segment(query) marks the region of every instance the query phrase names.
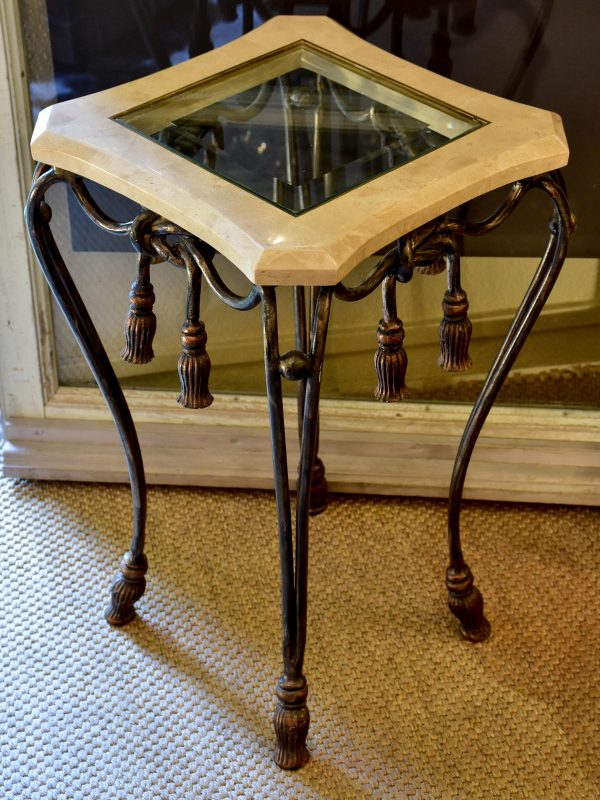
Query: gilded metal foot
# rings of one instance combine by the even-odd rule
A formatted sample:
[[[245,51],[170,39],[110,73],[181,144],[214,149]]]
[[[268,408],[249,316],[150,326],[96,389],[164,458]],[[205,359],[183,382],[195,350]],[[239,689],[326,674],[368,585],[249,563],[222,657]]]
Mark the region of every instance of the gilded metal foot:
[[[305,744],[308,732],[310,717],[306,702],[308,688],[305,678],[288,679],[284,675],[279,681],[276,688],[276,693],[278,701],[274,714],[274,725],[276,736],[276,747],[274,755],[275,762],[280,768],[292,770],[302,767],[309,760],[309,754]]]
[[[144,593],[146,585],[145,574],[148,567],[146,556],[142,555],[136,563],[132,563],[132,555],[129,551],[123,558],[121,565],[121,570],[114,582],[111,589],[111,602],[105,614],[106,620],[112,625],[119,626],[124,625],[131,621],[136,615],[134,604],[141,598]]]
[[[473,642],[482,642],[490,636],[491,630],[490,624],[484,615],[484,602],[480,591],[474,586],[472,573],[465,564],[464,569],[458,572],[449,567],[446,576],[446,583],[448,590],[448,602],[450,610],[458,619],[460,623],[460,631],[464,638]]]

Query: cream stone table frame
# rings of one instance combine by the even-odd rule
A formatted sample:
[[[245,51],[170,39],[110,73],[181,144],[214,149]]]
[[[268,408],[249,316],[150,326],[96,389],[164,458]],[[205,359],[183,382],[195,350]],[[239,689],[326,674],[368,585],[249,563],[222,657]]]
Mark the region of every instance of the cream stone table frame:
[[[377,332],[378,399],[388,402],[405,397],[403,331],[396,309],[396,286],[418,273],[448,272],[440,335],[442,367],[460,371],[470,364],[468,302],[460,283],[459,238],[487,233],[503,222],[531,188],[544,190],[554,204],[548,247],[475,405],[459,447],[450,488],[449,517],[450,562],[446,579],[450,606],[468,640],[481,641],[490,634],[480,594],[462,554],[459,527],[460,502],[469,460],[479,433],[502,384],[544,304],[561,269],[573,223],[560,176],[553,172],[567,163],[568,150],[558,116],[484,94],[428,72],[370,46],[327,18],[279,16],[233,43],[152,76],[109,90],[48,108],[40,115],[32,140],[32,155],[39,161],[28,202],[27,218],[32,244],[46,278],[89,363],[121,435],[130,472],[134,513],[132,542],[113,587],[107,618],[112,624],[128,623],[144,590],[147,562],[144,552],[146,492],[142,459],[133,421],[113,369],[52,236],[46,190],[57,181],[66,183],[90,218],[109,233],[129,235],[138,253],[138,277],[132,286],[123,357],[138,364],[150,361],[155,323],[150,269],[161,260],[186,269],[188,280],[187,313],[182,330],[181,405],[198,409],[209,405],[207,338],[200,316],[200,290],[202,279],[229,306],[243,311],[261,304],[279,532],[282,585],[283,673],[276,688],[276,763],[292,769],[305,763],[309,718],[303,664],[306,636],[309,513],[323,510],[325,489],[324,468],[317,455],[319,393],[331,299],[357,301],[382,285],[383,313]],[[284,119],[287,178],[275,177],[272,197],[260,195],[244,165],[233,178],[218,173],[216,151],[226,149],[216,114],[203,164],[191,164],[169,137],[174,125],[178,136],[205,134],[205,111],[256,88],[247,106],[236,106],[239,120],[260,110]],[[332,113],[352,125],[372,124],[382,146],[356,155],[358,180],[349,166],[324,169],[322,129],[333,135]],[[297,381],[301,448],[294,531],[291,518],[281,380]],[[143,207],[134,221],[113,221],[97,206],[83,179],[91,179],[132,199]],[[297,326],[295,351],[280,355],[277,324],[277,286],[293,285]],[[475,224],[447,213],[484,192],[512,183],[505,201],[488,219]],[[234,294],[223,282],[213,263],[215,250],[229,258],[253,284],[246,297]],[[294,136],[305,136],[311,118],[312,179],[299,179]],[[391,245],[360,285],[349,288],[341,281],[365,258]],[[295,70],[314,78],[314,90],[286,88]],[[348,110],[344,99],[359,96],[360,103]],[[280,92],[274,105],[269,100],[278,81]],[[307,187],[319,197],[312,203]]]

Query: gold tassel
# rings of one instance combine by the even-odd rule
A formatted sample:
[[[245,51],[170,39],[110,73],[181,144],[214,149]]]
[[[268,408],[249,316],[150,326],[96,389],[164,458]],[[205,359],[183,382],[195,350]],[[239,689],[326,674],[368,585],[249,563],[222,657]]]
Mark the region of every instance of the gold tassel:
[[[182,327],[181,336],[183,349],[178,364],[181,392],[177,400],[179,404],[186,408],[198,409],[210,406],[214,399],[209,390],[208,386],[211,364],[209,356],[206,350],[207,335],[203,321],[187,320]]]
[[[200,319],[201,273],[200,269],[186,248],[182,247],[180,252],[186,266],[188,281],[186,319],[181,330],[182,352],[178,364],[181,392],[176,401],[184,407],[195,409],[208,407],[214,401],[208,387],[211,364],[206,348],[207,336],[204,323]]]
[[[472,329],[472,325],[467,315],[467,311],[469,306],[466,294],[462,292],[452,295],[446,291],[442,305],[444,316],[439,329],[440,350],[439,365],[445,370],[451,372],[461,372],[471,368],[472,360],[468,352]]]
[[[378,379],[378,383],[375,393],[375,398],[382,402],[397,402],[408,398],[408,392],[405,382],[407,366],[407,355],[403,347],[404,337],[404,330],[401,320],[397,318],[395,293],[396,279],[393,275],[389,275],[384,281],[382,289],[384,317],[380,320],[377,332],[378,348],[374,357],[375,367]]]
[[[445,370],[451,372],[461,372],[471,368],[472,360],[469,354],[469,347],[472,329],[472,325],[467,314],[469,306],[467,296],[460,284],[460,272],[459,257],[456,252],[446,254],[448,277],[448,288],[445,293],[442,305],[444,316],[439,329],[440,355],[438,363]]]
[[[149,273],[150,257],[140,254],[138,278],[132,285],[129,295],[130,303],[128,314],[124,327],[125,345],[120,355],[122,359],[130,363],[137,364],[149,363],[155,357],[152,346],[156,328],[156,317],[153,311],[155,296],[153,292],[153,287],[149,280]]]

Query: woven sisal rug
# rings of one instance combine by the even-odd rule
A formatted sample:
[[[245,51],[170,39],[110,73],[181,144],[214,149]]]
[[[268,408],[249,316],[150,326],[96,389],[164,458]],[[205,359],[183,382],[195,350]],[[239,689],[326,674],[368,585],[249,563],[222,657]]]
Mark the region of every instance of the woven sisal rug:
[[[461,640],[444,602],[445,526],[443,502],[338,496],[312,526],[307,673],[311,714],[310,763],[297,773],[283,773],[271,763],[273,691],[280,669],[278,561],[274,507],[270,493],[151,488],[148,540],[149,581],[138,619],[125,629],[111,629],[102,618],[108,588],[127,544],[130,524],[129,493],[121,486],[0,481],[0,797],[10,800],[283,800],[337,800],[421,798],[428,800],[600,799],[600,521],[597,509],[468,503],[463,517],[466,555],[484,595],[493,632],[490,642],[473,646]]]

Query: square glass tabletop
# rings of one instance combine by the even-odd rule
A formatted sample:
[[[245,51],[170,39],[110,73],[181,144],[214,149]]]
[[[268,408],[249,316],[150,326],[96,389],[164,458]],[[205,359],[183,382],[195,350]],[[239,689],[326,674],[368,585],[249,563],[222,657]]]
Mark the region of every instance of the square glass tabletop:
[[[296,216],[387,172],[397,168],[481,127],[486,122],[307,42],[300,42],[115,116],[115,120],[177,154]]]

